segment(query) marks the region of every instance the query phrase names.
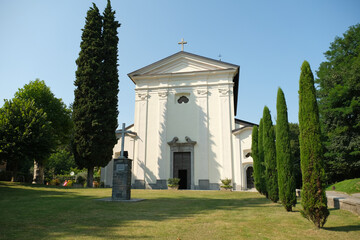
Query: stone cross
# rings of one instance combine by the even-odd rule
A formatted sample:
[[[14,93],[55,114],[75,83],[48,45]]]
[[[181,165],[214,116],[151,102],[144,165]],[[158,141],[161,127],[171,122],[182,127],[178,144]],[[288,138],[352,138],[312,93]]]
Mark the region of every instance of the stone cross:
[[[182,38],[181,42],[177,43],[182,45],[181,51],[184,51],[184,44],[187,44],[187,42],[183,40],[185,39]]]
[[[124,157],[124,145],[125,135],[130,134],[134,135],[134,136],[138,135],[134,132],[130,131],[126,131],[125,128],[125,123],[122,124],[122,129],[120,130],[116,130],[115,134],[116,133],[117,134],[121,133],[121,139],[122,137],[121,144],[121,152],[120,156],[123,157]]]

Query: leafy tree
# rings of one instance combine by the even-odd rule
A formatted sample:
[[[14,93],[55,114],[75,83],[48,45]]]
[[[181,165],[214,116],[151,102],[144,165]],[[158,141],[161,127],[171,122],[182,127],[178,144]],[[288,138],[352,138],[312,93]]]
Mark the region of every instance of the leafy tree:
[[[35,106],[34,100],[26,100],[15,98],[12,100],[5,100],[4,106],[0,109],[0,159],[7,162],[7,168],[12,170],[12,181],[16,181],[16,175],[19,168],[23,164],[25,164],[33,159],[41,159],[43,155],[48,153],[54,146],[54,142],[52,133],[51,124],[47,119],[47,116],[43,109],[40,109]]]
[[[287,109],[285,98],[283,91],[279,87],[277,98],[277,113],[276,136],[276,156],[277,164],[278,178],[279,198],[282,204],[287,211],[292,211],[292,206],[296,206],[296,189],[292,158],[291,155],[288,118]]]
[[[263,112],[263,138],[264,160],[266,168],[265,172],[267,193],[268,198],[274,202],[277,202],[279,198],[278,189],[278,184],[276,156],[275,137],[274,130],[271,118],[270,111],[266,105]]]
[[[69,143],[71,137],[71,133],[73,126],[71,118],[71,110],[67,108],[61,98],[56,98],[44,81],[37,79],[34,81],[30,81],[30,83],[25,85],[15,93],[15,98],[26,100],[33,100],[36,107],[40,109],[43,109],[47,116],[47,120],[51,122],[52,132],[57,146],[61,145],[65,145]]]
[[[79,167],[84,167],[88,168],[87,186],[92,187],[94,166],[105,166],[111,159],[113,146],[116,142],[115,132],[117,125],[117,104],[118,84],[117,61],[117,29],[120,25],[114,18],[115,13],[111,8],[109,0],[104,13],[104,26],[102,35],[102,18],[95,4],[87,13],[86,21],[82,36],[81,49],[78,60],[76,61],[78,68],[76,72],[75,91],[75,101],[73,105],[73,113],[75,126],[74,141],[74,148],[75,160]]]
[[[308,62],[305,60],[301,67],[299,94],[299,109],[300,149],[301,164],[303,184],[301,195],[301,201],[303,208],[302,215],[313,222],[318,228],[323,227],[329,214],[327,206],[327,200],[325,192],[325,175],[323,159],[323,147],[321,141],[321,134],[318,108],[316,98],[316,91],[314,85],[314,78]]]
[[[290,145],[292,161],[296,186],[297,189],[301,189],[302,185],[302,179],[300,163],[300,155],[299,136],[299,125],[296,123],[289,123],[289,131]]]
[[[341,181],[345,179],[360,177],[360,23],[349,28],[342,38],[336,37],[334,42],[330,44],[330,49],[324,54],[327,60],[321,63],[317,75],[316,83],[318,84],[317,96],[319,100],[320,119],[323,128],[326,151],[325,153],[327,174],[330,182]]]
[[[34,178],[35,182],[40,184],[44,182],[44,167],[46,164],[46,162],[52,152],[59,146],[69,144],[72,128],[73,126],[71,118],[71,110],[67,108],[61,99],[55,97],[48,86],[46,86],[45,82],[38,79],[34,81],[29,82],[31,83],[25,85],[15,93],[15,97],[24,101],[33,100],[36,108],[41,109],[46,113],[47,120],[50,122],[50,128],[52,136],[47,142],[49,143],[51,147],[45,148],[49,151],[44,151],[34,159]]]

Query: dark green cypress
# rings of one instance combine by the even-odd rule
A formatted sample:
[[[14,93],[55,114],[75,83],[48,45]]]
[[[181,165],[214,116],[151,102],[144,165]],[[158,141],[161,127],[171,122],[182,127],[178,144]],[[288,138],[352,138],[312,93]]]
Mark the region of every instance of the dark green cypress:
[[[111,160],[113,152],[113,148],[117,141],[115,133],[118,123],[117,116],[118,118],[118,97],[119,87],[118,89],[119,81],[117,65],[118,57],[118,42],[117,29],[121,26],[115,19],[115,11],[113,11],[109,0],[103,14],[103,31],[102,35],[103,49],[103,57],[101,85],[100,91],[102,96],[101,103],[102,114],[100,119],[102,131],[102,134],[99,143],[101,145],[100,150],[101,157],[99,159],[98,166],[105,166]]]
[[[259,174],[259,188],[260,188],[259,192],[267,197],[266,183],[265,172],[266,166],[265,168],[264,157],[263,138],[263,119],[261,119],[259,124],[258,137],[258,153],[259,169],[260,173]]]
[[[318,228],[322,227],[326,222],[329,212],[327,206],[327,200],[325,190],[325,175],[323,159],[323,148],[321,140],[321,133],[319,121],[319,114],[316,96],[316,91],[314,85],[314,77],[308,62],[305,60],[301,67],[301,71],[299,87],[299,109],[300,149],[301,166],[303,185],[301,195],[301,201],[303,208],[302,215],[313,222]]]
[[[75,160],[79,167],[86,167],[88,170],[87,187],[92,187],[93,181],[93,173],[94,167],[98,165],[99,160],[104,156],[101,153],[102,147],[99,143],[102,139],[102,116],[108,113],[103,113],[102,105],[102,92],[98,90],[102,88],[102,74],[103,46],[101,37],[102,29],[102,18],[97,7],[94,3],[87,13],[86,22],[83,30],[79,56],[76,61],[77,67],[75,85],[75,100],[73,106],[74,132],[74,150]]]
[[[277,173],[276,158],[275,135],[273,126],[271,118],[270,111],[266,105],[263,112],[263,136],[264,156],[264,160],[266,168],[265,172],[266,182],[266,186],[268,198],[274,202],[277,202],[279,197],[278,194],[278,184]]]
[[[260,183],[261,185],[261,169],[259,160],[258,143],[258,127],[256,126],[254,126],[252,132],[252,138],[251,155],[253,160],[253,164],[254,174],[253,172],[255,187],[259,193],[261,189]]]
[[[291,150],[290,146],[289,129],[287,109],[284,93],[279,87],[277,97],[277,112],[276,135],[276,154],[277,164],[278,178],[279,198],[282,204],[287,211],[292,211],[292,206],[296,206],[296,189],[292,158],[291,157]]]

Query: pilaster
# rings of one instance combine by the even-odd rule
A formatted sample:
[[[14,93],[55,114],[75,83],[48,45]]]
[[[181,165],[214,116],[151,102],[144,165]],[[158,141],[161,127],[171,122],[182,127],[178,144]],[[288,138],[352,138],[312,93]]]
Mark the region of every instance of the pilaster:
[[[158,156],[159,174],[159,178],[162,179],[168,179],[170,176],[167,170],[170,166],[170,160],[168,156],[168,151],[166,141],[167,143],[167,125],[166,123],[167,109],[168,91],[159,91],[158,94],[158,115],[159,120],[158,129]]]
[[[207,88],[200,88],[195,91],[196,97],[196,103],[198,107],[198,136],[197,155],[195,164],[195,168],[196,176],[195,183],[198,184],[198,179],[209,179],[209,144],[211,144],[209,137],[209,131],[208,108],[208,100],[209,92]]]
[[[147,91],[136,91],[135,108],[136,109],[135,116],[136,121],[135,124],[135,128],[137,132],[137,136],[138,140],[136,141],[135,146],[136,157],[134,165],[134,171],[137,178],[136,180],[145,180],[146,158],[147,135],[148,115],[148,101],[149,95]]]
[[[231,111],[230,106],[230,100],[232,92],[230,88],[218,88],[219,95],[220,121],[221,137],[221,152],[220,156],[222,157],[222,171],[221,178],[230,178],[234,181],[232,162],[232,144],[231,140],[232,135],[231,122],[229,111]]]

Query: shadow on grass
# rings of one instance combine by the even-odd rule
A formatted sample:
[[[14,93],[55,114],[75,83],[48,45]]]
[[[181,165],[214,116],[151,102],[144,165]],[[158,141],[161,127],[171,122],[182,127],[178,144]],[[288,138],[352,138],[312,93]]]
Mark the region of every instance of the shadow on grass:
[[[347,225],[349,226],[345,226],[329,227],[325,227],[323,228],[324,230],[340,232],[347,232],[356,231],[360,231],[360,225]]]
[[[128,231],[137,228],[146,228],[150,225],[144,225],[138,221],[152,221],[159,222],[169,220],[186,218],[196,214],[205,214],[220,210],[231,210],[250,207],[269,207],[270,201],[262,197],[250,197],[255,195],[240,195],[249,197],[235,198],[233,194],[203,193],[192,192],[148,191],[139,192],[141,197],[148,198],[144,201],[133,203],[105,202],[94,200],[106,197],[111,193],[111,189],[67,189],[60,187],[51,187],[2,183],[0,181],[0,207],[1,211],[0,226],[0,237],[6,239],[46,239],[66,237],[74,238],[83,237],[106,238],[156,238],[151,231],[143,231],[146,235],[140,233],[135,237]]]

